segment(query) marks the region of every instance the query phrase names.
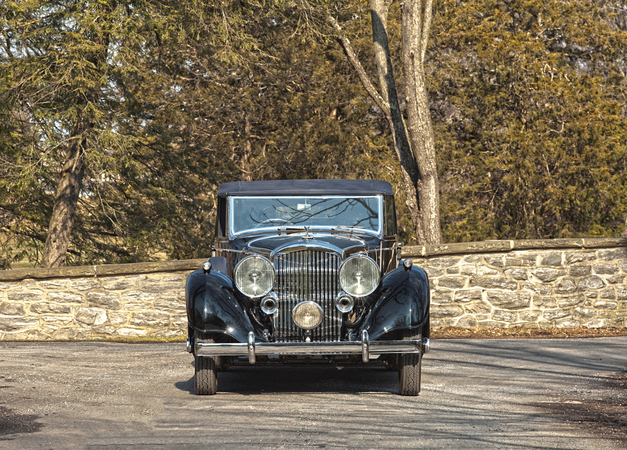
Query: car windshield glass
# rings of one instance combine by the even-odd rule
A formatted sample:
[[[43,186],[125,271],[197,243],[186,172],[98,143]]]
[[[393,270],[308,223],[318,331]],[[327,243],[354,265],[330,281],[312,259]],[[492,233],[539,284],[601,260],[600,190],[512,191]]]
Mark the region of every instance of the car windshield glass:
[[[380,196],[345,197],[337,196],[319,196],[311,197],[303,196],[275,197],[251,196],[249,197],[230,197],[230,226],[232,234],[259,229],[296,226],[319,227],[327,228],[334,227],[351,227],[379,232],[380,222]]]

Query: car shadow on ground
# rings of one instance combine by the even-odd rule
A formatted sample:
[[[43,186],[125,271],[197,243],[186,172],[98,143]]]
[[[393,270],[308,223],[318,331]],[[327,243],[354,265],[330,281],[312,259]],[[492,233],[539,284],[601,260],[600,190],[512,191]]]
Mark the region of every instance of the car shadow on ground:
[[[586,342],[589,346],[579,352],[566,353],[560,350],[571,345],[567,340],[547,340],[508,340],[499,342],[495,340],[465,340],[455,341],[455,348],[443,349],[437,347],[438,341],[432,341],[431,347],[435,350],[431,357],[436,357],[444,362],[455,364],[459,361],[449,359],[448,354],[461,355],[472,355],[467,358],[463,358],[463,364],[476,366],[488,369],[496,373],[513,369],[525,377],[542,374],[546,375],[569,378],[585,378],[596,379],[597,375],[582,375],[581,371],[615,372],[614,362],[600,356],[595,350],[595,344],[602,345],[608,353],[622,354],[624,349],[624,341],[610,341],[593,340]],[[509,347],[503,348],[505,342]]]
[[[235,393],[246,395],[265,395],[271,393],[343,393],[357,395],[364,393],[387,393],[398,394],[397,385],[397,372],[381,367],[335,366],[260,366],[258,367],[231,367],[227,370],[218,373],[218,393],[222,392]],[[194,395],[194,380],[192,376],[189,380],[175,383],[176,388]]]
[[[588,428],[598,435],[615,440],[627,448],[627,370],[617,371],[627,360],[624,355],[625,341],[621,337],[590,340],[534,340],[498,342],[491,340],[462,340],[455,342],[447,349],[437,349],[437,341],[432,341],[433,356],[445,364],[484,369],[486,375],[507,380],[513,372],[517,377],[507,383],[537,390],[536,382],[542,380],[541,387],[552,393],[542,400],[528,403],[545,414],[568,424],[575,423],[579,426]],[[565,352],[573,343],[577,344],[578,351]],[[566,391],[563,386],[571,386]]]

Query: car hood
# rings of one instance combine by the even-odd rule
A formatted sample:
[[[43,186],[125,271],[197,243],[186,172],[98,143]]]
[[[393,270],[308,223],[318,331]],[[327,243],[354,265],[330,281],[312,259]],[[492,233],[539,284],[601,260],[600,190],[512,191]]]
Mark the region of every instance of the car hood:
[[[258,252],[269,256],[281,252],[303,247],[310,248],[319,248],[338,253],[343,255],[343,257],[353,253],[365,250],[373,245],[365,239],[372,240],[372,238],[367,238],[361,239],[357,237],[316,233],[306,235],[268,236],[253,239],[248,242],[246,246],[248,250]]]

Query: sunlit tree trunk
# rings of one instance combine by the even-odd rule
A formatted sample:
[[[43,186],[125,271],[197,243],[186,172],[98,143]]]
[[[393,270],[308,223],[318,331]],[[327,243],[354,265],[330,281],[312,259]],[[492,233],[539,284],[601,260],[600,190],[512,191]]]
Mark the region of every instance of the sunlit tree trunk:
[[[417,240],[419,244],[438,244],[442,243],[439,209],[439,189],[433,133],[424,74],[424,60],[431,21],[431,0],[411,0],[404,4],[402,28],[403,38],[403,67],[407,82],[405,99],[407,106],[407,124],[405,121],[400,106],[389,47],[387,26],[388,10],[393,2],[389,0],[370,0],[371,10],[374,52],[381,93],[376,90],[354,52],[349,40],[343,35],[339,26],[334,19],[330,18],[331,24],[338,33],[337,39],[370,96],[384,113],[388,121],[392,135],[394,147],[400,162],[408,208],[414,225]]]
[[[439,212],[439,188],[433,132],[425,78],[424,61],[431,21],[432,0],[410,0],[405,3],[402,10],[402,33],[403,47],[402,58],[406,81],[407,125],[412,152],[419,169],[419,176],[417,185],[420,219],[424,233],[424,244],[440,244],[442,240]]]

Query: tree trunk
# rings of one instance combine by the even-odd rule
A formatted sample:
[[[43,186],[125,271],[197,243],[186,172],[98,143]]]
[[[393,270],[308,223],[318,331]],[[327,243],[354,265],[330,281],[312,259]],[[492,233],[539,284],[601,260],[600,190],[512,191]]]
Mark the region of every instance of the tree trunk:
[[[56,196],[40,267],[45,268],[54,268],[61,267],[65,264],[67,251],[74,226],[76,209],[81,189],[86,166],[87,135],[94,129],[97,120],[88,105],[97,104],[101,96],[102,81],[107,79],[107,58],[111,35],[104,25],[101,34],[91,35],[86,32],[96,49],[91,53],[84,56],[101,76],[96,80],[92,80],[93,84],[90,89],[85,90],[78,103],[82,106],[81,117],[74,123],[70,142],[66,152],[64,165],[56,192]],[[117,6],[113,3],[102,2],[100,5],[102,16],[107,17]]]
[[[419,244],[442,244],[439,209],[439,189],[433,133],[424,74],[424,60],[431,21],[432,0],[412,1],[403,8],[403,66],[408,80],[406,97],[408,118],[407,128],[400,108],[388,43],[387,16],[392,0],[370,0],[375,60],[381,88],[381,95],[377,92],[354,52],[349,40],[341,33],[341,28],[333,18],[329,16],[329,21],[338,34],[336,38],[343,48],[365,89],[386,116],[392,133],[394,147],[400,162],[407,204],[415,229],[416,237]]]
[[[335,37],[344,50],[348,59],[369,95],[385,115],[392,133],[394,148],[400,161],[404,187],[406,194],[406,201],[415,230],[418,243],[425,243],[424,227],[421,218],[416,187],[419,180],[419,170],[410,148],[401,111],[398,101],[392,65],[389,50],[386,27],[388,2],[375,1],[371,11],[373,26],[373,37],[375,49],[375,57],[381,84],[386,89],[383,89],[383,96],[378,93],[355,53],[349,40],[342,33],[341,28],[332,16],[327,17],[335,30],[340,33]]]
[[[62,267],[66,260],[66,254],[75,220],[75,214],[85,169],[84,147],[85,143],[82,133],[74,133],[75,138],[71,143],[66,153],[64,165],[56,193],[54,205],[40,267],[45,268],[53,268]]]
[[[406,196],[406,202],[413,222],[418,243],[425,243],[426,238],[424,222],[421,218],[418,187],[420,179],[420,172],[416,161],[413,156],[399,103],[389,48],[387,26],[387,19],[388,9],[393,1],[387,0],[371,0],[371,13],[373,33],[373,41],[375,60],[384,102],[388,105],[389,110],[385,111],[393,138],[393,144],[400,162]]]
[[[433,134],[424,75],[424,59],[431,20],[431,0],[424,0],[424,5],[415,0],[410,0],[403,8],[403,64],[407,80],[407,93],[406,97],[408,120],[406,127],[399,103],[388,43],[387,20],[388,8],[392,4],[392,0],[371,0],[371,11],[375,60],[382,90],[382,99],[389,107],[386,115],[392,132],[395,149],[400,160],[408,207],[415,229],[418,244],[442,244],[439,210],[439,190]]]
[[[242,181],[253,181],[252,173],[252,169],[250,163],[250,158],[252,154],[252,147],[250,134],[251,132],[251,126],[249,117],[245,114],[245,122],[244,133],[246,137],[244,149],[244,153],[242,159],[241,167],[242,173],[241,177]]]
[[[431,121],[427,90],[425,82],[424,60],[431,20],[431,0],[409,0],[404,4],[402,12],[402,57],[406,78],[407,127],[409,132],[411,147],[416,162],[420,172],[417,185],[418,199],[425,244],[438,244],[442,242],[441,230],[439,216],[439,189],[433,131]]]

